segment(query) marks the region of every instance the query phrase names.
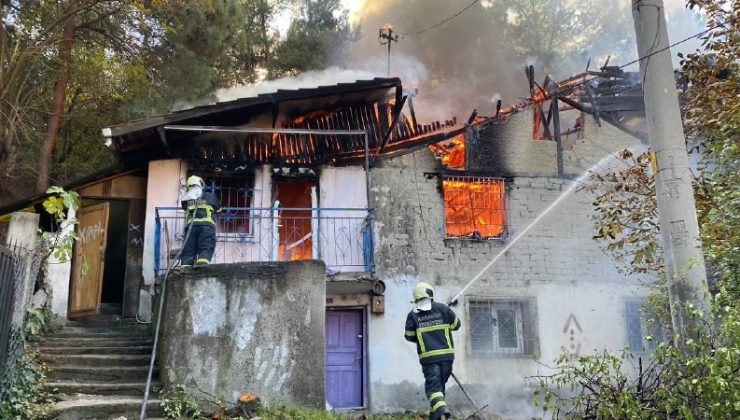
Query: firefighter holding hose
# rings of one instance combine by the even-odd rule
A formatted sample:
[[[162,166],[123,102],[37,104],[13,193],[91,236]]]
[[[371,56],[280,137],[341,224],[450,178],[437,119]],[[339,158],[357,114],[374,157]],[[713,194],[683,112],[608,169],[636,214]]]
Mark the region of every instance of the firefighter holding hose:
[[[183,246],[181,257],[181,267],[189,267],[209,264],[215,250],[216,238],[216,229],[213,215],[221,210],[220,204],[217,198],[211,193],[204,191],[205,185],[203,178],[193,175],[188,178],[186,184],[187,191],[181,199],[181,204],[185,212],[185,236],[186,240]]]
[[[445,385],[452,372],[454,356],[454,344],[451,332],[460,328],[460,320],[448,306],[434,301],[434,292],[432,286],[421,281],[414,287],[412,303],[416,305],[408,314],[405,327],[405,339],[416,344],[419,359],[425,379],[425,392],[430,404],[430,420],[449,419],[450,415],[445,400]]]

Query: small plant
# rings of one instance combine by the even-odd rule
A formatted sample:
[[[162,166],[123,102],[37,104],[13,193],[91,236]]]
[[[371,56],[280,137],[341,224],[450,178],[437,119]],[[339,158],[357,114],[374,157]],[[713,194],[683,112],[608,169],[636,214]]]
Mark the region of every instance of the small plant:
[[[55,186],[48,189],[46,193],[51,195],[43,202],[43,206],[46,212],[52,216],[57,225],[63,228],[75,225],[77,222],[77,218],[68,218],[69,211],[77,211],[80,206],[80,202],[79,195],[75,192],[69,192],[60,187]],[[59,261],[68,261],[72,255],[74,242],[77,238],[74,234],[74,229],[68,229],[66,232],[57,234],[49,232],[40,231],[40,241],[47,250],[47,255],[53,255]]]
[[[25,330],[25,338],[32,341],[41,336],[50,334],[56,331],[56,326],[53,321],[53,314],[46,308],[36,308],[30,307],[26,309]]]
[[[198,405],[189,395],[184,385],[178,384],[172,388],[162,391],[160,395],[161,402],[160,405],[163,410],[166,417],[170,419],[200,419],[204,418]]]

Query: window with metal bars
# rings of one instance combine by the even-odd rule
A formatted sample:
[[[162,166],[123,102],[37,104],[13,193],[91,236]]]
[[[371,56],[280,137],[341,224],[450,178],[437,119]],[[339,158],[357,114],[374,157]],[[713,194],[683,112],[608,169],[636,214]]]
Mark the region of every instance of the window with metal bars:
[[[442,182],[445,207],[445,237],[450,238],[477,240],[487,240],[504,238],[506,233],[506,212],[505,187],[503,179],[497,178],[473,177],[455,177],[451,176],[443,178]]]
[[[217,235],[222,236],[227,235],[241,235],[250,234],[252,231],[250,220],[250,208],[252,204],[254,178],[251,176],[223,176],[208,174],[197,174],[204,179],[206,185],[205,190],[213,194],[220,202],[222,210],[215,218],[217,226]]]
[[[473,298],[468,301],[470,337],[470,351],[474,354],[495,354],[534,355],[537,350],[537,340],[534,327],[534,301],[530,299]]]
[[[625,321],[627,340],[627,344],[630,351],[637,354],[652,352],[659,343],[664,341],[663,329],[661,323],[653,316],[652,311],[645,307],[644,302],[639,299],[629,299],[625,301]]]

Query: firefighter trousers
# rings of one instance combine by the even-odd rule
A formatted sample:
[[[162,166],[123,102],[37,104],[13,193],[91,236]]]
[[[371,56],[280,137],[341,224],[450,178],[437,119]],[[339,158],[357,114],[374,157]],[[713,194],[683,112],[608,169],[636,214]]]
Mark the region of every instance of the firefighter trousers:
[[[425,392],[430,403],[430,420],[437,420],[446,414],[449,419],[449,412],[446,405],[445,398],[445,385],[452,372],[453,360],[434,363],[423,364],[422,369],[425,379]]]
[[[216,235],[215,225],[212,223],[199,223],[190,225],[186,228],[185,233],[187,240],[183,247],[181,257],[181,266],[191,266],[195,263],[200,264],[208,264],[212,258],[215,248],[216,242],[215,233]],[[188,230],[191,231],[188,237]]]

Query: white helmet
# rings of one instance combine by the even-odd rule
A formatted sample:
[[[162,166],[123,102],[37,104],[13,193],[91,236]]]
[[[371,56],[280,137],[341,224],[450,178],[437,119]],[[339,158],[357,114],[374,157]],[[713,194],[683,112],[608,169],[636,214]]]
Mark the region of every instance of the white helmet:
[[[201,188],[201,189],[205,187],[205,183],[203,179],[201,177],[194,175],[192,175],[187,179],[186,186],[188,188],[195,186],[197,186]]]

